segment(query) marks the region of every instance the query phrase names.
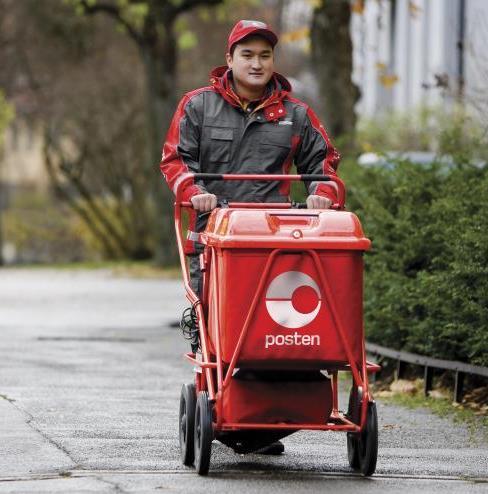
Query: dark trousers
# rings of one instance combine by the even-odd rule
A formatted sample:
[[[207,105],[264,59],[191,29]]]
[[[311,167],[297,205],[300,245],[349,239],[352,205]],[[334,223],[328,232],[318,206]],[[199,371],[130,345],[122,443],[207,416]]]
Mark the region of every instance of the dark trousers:
[[[188,256],[189,258],[189,267],[190,285],[193,290],[197,296],[201,297],[202,293],[203,278],[203,274],[200,269],[200,263],[199,254],[193,254]]]

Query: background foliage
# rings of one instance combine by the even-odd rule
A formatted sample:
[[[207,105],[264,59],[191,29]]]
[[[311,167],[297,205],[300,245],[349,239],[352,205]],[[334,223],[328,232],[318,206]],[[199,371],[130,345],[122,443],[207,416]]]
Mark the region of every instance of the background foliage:
[[[14,116],[14,112],[12,106],[8,104],[5,98],[4,92],[0,88],[0,154],[2,150],[3,140],[3,136],[5,129],[8,125]]]
[[[356,212],[360,218],[367,236],[373,240],[373,250],[366,255],[365,297],[365,321],[368,339],[382,345],[446,359],[455,359],[488,366],[488,334],[486,330],[488,322],[488,211],[486,206],[488,197],[488,170],[467,164],[460,164],[450,169],[437,163],[422,166],[407,162],[397,162],[392,169],[365,169],[351,163],[345,166],[344,175],[349,186],[348,208]]]

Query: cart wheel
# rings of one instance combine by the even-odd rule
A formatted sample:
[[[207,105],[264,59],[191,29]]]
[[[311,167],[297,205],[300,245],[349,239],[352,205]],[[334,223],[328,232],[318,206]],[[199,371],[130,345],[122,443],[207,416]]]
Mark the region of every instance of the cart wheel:
[[[202,475],[206,475],[209,469],[211,452],[211,448],[213,436],[212,406],[210,402],[206,391],[201,391],[198,396],[196,407],[195,418],[194,444],[195,460],[195,467],[198,474]]]
[[[362,388],[354,386],[351,389],[349,399],[347,417],[356,424],[359,424],[360,418],[362,395]],[[359,436],[357,433],[347,432],[347,447],[348,461],[351,468],[355,470],[360,470],[359,447]]]
[[[354,433],[347,432],[347,449],[348,461],[351,468],[355,470],[359,470],[360,466],[358,448],[359,450],[358,440]]]
[[[361,473],[365,476],[371,476],[374,472],[376,468],[378,448],[378,426],[376,405],[373,401],[368,404],[366,423],[365,428],[360,435],[358,443],[358,448],[360,467]]]
[[[179,433],[180,451],[182,463],[187,466],[192,466],[194,459],[194,427],[195,419],[196,397],[195,384],[183,384],[180,397],[179,420]]]

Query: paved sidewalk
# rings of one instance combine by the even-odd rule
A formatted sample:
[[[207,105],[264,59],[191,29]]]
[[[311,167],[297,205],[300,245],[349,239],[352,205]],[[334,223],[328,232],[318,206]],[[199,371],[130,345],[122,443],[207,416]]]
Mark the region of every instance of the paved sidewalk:
[[[207,489],[213,492],[282,493],[326,491],[341,493],[359,489],[362,493],[376,492],[488,492],[488,444],[465,426],[433,415],[428,410],[409,410],[379,402],[380,446],[377,475],[370,480],[353,475],[348,468],[344,434],[302,432],[285,439],[286,453],[280,457],[240,456],[219,443],[214,443],[210,476],[204,480],[180,464],[177,431],[179,390],[182,382],[191,381],[191,369],[181,357],[187,346],[177,330],[169,326],[180,314],[185,302],[180,281],[117,278],[103,271],[0,270],[0,271],[0,492],[64,493],[99,492],[115,493],[170,492],[200,493]]]

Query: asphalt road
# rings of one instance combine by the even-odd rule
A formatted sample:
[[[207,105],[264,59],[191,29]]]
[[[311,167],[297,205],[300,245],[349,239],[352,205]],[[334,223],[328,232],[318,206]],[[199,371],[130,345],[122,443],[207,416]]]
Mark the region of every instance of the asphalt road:
[[[219,443],[214,443],[211,470],[205,479],[180,464],[177,438],[178,402],[181,382],[191,381],[191,369],[181,357],[187,346],[171,323],[178,317],[185,304],[180,281],[122,279],[105,272],[79,272],[0,269],[0,493],[134,493],[157,492],[186,493],[257,493],[348,492],[469,493],[488,492],[488,444],[477,432],[421,409],[412,411],[379,402],[380,440],[377,473],[373,478],[363,479],[349,471],[346,455],[345,434],[300,432],[285,439],[286,453],[279,457],[238,455]]]

